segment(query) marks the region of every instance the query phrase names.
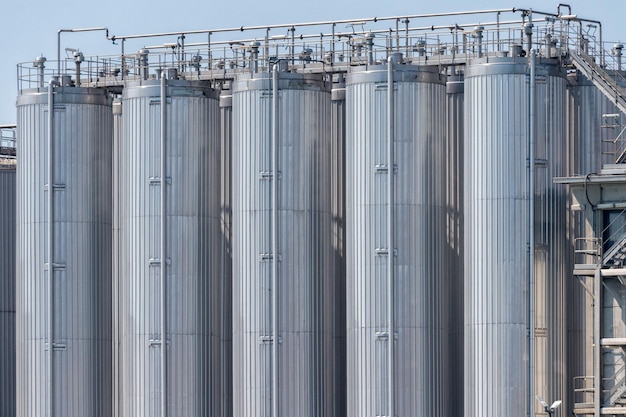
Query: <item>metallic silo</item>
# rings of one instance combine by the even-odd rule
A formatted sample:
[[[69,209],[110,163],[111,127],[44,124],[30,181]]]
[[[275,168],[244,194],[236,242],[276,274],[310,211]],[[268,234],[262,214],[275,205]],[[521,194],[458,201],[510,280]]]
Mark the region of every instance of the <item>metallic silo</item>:
[[[571,72],[568,76],[567,101],[567,130],[571,148],[569,153],[570,157],[570,170],[572,175],[585,175],[591,173],[599,173],[603,164],[614,163],[619,154],[618,149],[612,142],[619,134],[620,127],[616,126],[624,119],[619,116],[619,110],[603,93],[581,74]],[[606,117],[611,115],[618,115],[618,117]]]
[[[16,254],[15,250],[16,240],[16,173],[15,159],[6,158],[0,150],[0,199],[2,203],[0,207],[0,254],[0,339],[4,342],[0,343],[0,405],[0,417],[14,417],[16,413],[16,389],[15,385],[16,369],[15,360],[16,356],[15,343],[15,281],[16,273],[15,268]]]
[[[272,73],[257,73],[238,76],[233,85],[232,207],[233,211],[233,376],[234,416],[334,416],[337,387],[334,376],[334,326],[336,302],[332,291],[335,281],[331,239],[330,116],[330,83],[315,75],[303,75],[280,71],[277,64]]]
[[[573,266],[569,260],[570,248],[566,235],[566,205],[563,191],[552,184],[552,178],[566,174],[565,105],[565,80],[556,64],[529,65],[529,58],[484,58],[472,61],[465,71],[465,133],[464,144],[465,166],[464,198],[465,221],[464,257],[465,283],[465,415],[525,415],[531,407],[541,410],[535,396],[566,401],[566,360],[565,281]],[[533,167],[533,191],[529,191],[530,177],[529,167]],[[529,344],[529,327],[533,336],[533,346]],[[528,158],[531,148],[534,158]],[[528,265],[533,265],[531,276]]]
[[[111,416],[111,232],[112,228],[111,189],[112,125],[111,100],[106,90],[54,85],[51,81],[49,88],[22,90],[17,100],[18,148],[20,159],[17,170],[17,282],[16,290],[17,330],[17,414],[21,416],[49,415],[54,416],[84,415]]]
[[[450,385],[450,395],[449,416],[461,416],[463,412],[463,323],[464,313],[463,304],[464,296],[463,273],[463,198],[463,140],[464,118],[464,83],[461,69],[451,68],[446,84],[446,139],[445,143],[446,201],[445,205],[446,211],[447,275],[449,279],[447,290],[450,298],[449,307],[449,320],[450,338],[448,343],[450,356],[448,381]]]
[[[371,416],[410,415],[447,416],[449,407],[448,354],[448,289],[446,237],[446,174],[445,119],[446,109],[445,76],[433,68],[404,65],[395,54],[386,65],[353,68],[346,77],[346,104],[347,280],[347,361],[348,417]]]
[[[232,233],[232,126],[232,95],[230,90],[222,89],[220,96],[221,168],[221,215],[220,220],[222,237],[221,250],[221,265],[222,269],[221,278],[222,282],[220,298],[224,301],[222,305],[223,311],[223,317],[221,330],[222,340],[222,367],[221,371],[222,403],[222,417],[228,417],[232,416],[233,399],[232,394],[233,383],[232,376],[233,361],[232,356]]]
[[[188,415],[199,416],[219,416],[221,411],[220,379],[221,373],[221,289],[220,171],[219,104],[217,93],[207,83],[175,79],[175,71],[169,70],[160,79],[128,82],[122,96],[122,139],[119,148],[121,171],[119,202],[121,266],[119,272],[120,358],[122,415],[135,417]]]

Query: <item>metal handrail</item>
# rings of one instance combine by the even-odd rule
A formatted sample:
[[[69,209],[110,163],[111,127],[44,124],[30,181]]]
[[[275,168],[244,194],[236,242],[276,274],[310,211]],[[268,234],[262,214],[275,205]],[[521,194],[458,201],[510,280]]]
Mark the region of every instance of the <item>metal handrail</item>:
[[[612,398],[620,389],[626,392],[626,363],[623,363],[620,368],[617,369],[614,376],[610,378],[603,378],[602,382],[612,382],[613,386],[609,389],[604,389],[602,390],[604,397],[609,405],[613,405],[616,400]]]
[[[578,376],[573,378],[574,394],[574,404],[586,404],[595,402],[595,376]],[[580,395],[591,395],[590,401],[580,401]],[[582,399],[585,400],[585,398]]]
[[[17,144],[16,135],[16,125],[0,125],[0,158],[5,159],[16,159],[16,148]]]
[[[8,148],[16,148],[16,125],[0,125],[0,146]]]
[[[599,264],[602,256],[602,238],[583,238],[574,238],[574,250],[575,256],[588,256],[592,257],[592,262],[575,262],[578,263],[582,263],[586,264],[590,263],[595,265]]]
[[[125,52],[126,40],[175,37],[174,42],[144,47],[150,51],[149,72],[153,78],[164,65],[176,67],[180,72],[209,78],[223,71],[233,74],[250,71],[251,43],[256,43],[258,61],[262,70],[268,71],[272,62],[282,58],[303,66],[325,63],[331,69],[337,65],[363,65],[382,63],[391,52],[404,53],[405,62],[435,62],[444,59],[453,64],[480,57],[487,58],[522,53],[526,38],[524,28],[529,22],[533,24],[532,38],[547,58],[560,58],[570,45],[587,44],[586,50],[596,50],[593,36],[576,34],[575,25],[554,14],[518,9],[439,14],[435,16],[441,25],[409,27],[409,22],[420,22],[423,17],[433,18],[434,15],[421,15],[395,19],[387,18],[308,23],[218,30],[139,35],[111,36],[106,38],[122,45],[122,54],[87,57],[80,67],[79,79],[97,86],[118,85],[125,79],[140,79],[142,65],[136,54]],[[27,63],[18,65],[18,89],[37,87],[42,83],[41,68]],[[60,62],[45,64],[60,70],[44,70],[47,77],[60,73],[71,74],[74,69],[73,57],[69,56]],[[469,21],[445,23],[445,19],[478,19],[479,23]],[[270,36],[270,30],[287,29],[287,34]],[[245,36],[228,39],[224,37],[245,32]],[[189,42],[200,36],[206,36],[201,42]],[[511,14],[513,19],[501,19],[502,14]],[[364,59],[369,53],[373,60]],[[484,16],[494,15],[492,21]],[[370,36],[375,39],[368,44]],[[345,28],[338,26],[342,21]]]

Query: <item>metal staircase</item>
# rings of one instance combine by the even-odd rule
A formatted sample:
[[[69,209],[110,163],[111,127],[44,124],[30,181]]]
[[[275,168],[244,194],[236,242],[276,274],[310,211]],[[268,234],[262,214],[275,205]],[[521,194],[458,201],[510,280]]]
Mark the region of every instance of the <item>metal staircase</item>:
[[[615,411],[622,411],[626,412],[626,364],[622,363],[620,367],[614,371],[614,374],[603,379],[603,384],[608,383],[610,388],[603,392],[604,401],[603,402],[603,408],[609,408]],[[617,268],[622,269],[626,267],[626,232],[618,234],[610,248],[602,255],[602,267],[610,269]],[[618,354],[623,360],[625,346],[614,346],[611,350],[621,352]],[[626,284],[625,277],[620,275],[615,277],[618,281],[614,281],[618,286]],[[605,282],[606,289],[610,289],[609,282]],[[615,353],[610,354],[615,356]]]
[[[615,385],[613,390],[611,390],[609,394],[610,394],[609,399],[605,405],[605,406],[610,407],[622,407],[626,406],[626,385],[624,385],[624,380],[622,379],[619,384]]]
[[[626,286],[626,276],[621,276],[621,270],[626,269],[626,232],[621,227],[618,232],[613,234],[610,239],[614,243],[603,253],[600,245],[593,239],[578,239],[582,245],[575,251],[585,263],[577,264],[574,270],[574,274],[580,281],[594,299],[603,297],[594,292],[593,285],[586,285],[583,276],[593,277],[604,280],[599,286],[610,290],[610,283],[620,286]],[[573,415],[626,415],[626,365],[622,362],[620,366],[603,373],[598,392],[594,386],[593,377],[574,377],[576,398],[573,411]],[[626,358],[625,352],[626,346],[620,338],[610,338],[604,339],[598,334],[602,351],[601,355],[617,355],[621,357],[620,362]],[[607,270],[620,271],[620,276],[615,274],[602,278],[602,274],[594,274],[596,268]],[[613,363],[614,359],[608,362]]]
[[[604,254],[602,263],[605,267],[612,268],[620,268],[626,266],[626,232],[617,239],[616,243],[612,245],[610,249]]]
[[[569,50],[569,54],[575,67],[587,78],[607,97],[612,100],[621,112],[626,115],[626,92],[602,67],[597,64],[591,56],[582,51]]]

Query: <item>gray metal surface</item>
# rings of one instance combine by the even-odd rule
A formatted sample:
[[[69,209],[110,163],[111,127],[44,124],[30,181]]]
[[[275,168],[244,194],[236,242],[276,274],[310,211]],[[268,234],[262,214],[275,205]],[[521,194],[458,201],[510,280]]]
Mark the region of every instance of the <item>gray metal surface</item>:
[[[567,401],[565,364],[566,360],[565,281],[573,267],[568,257],[572,250],[566,235],[566,204],[563,190],[552,184],[552,177],[566,174],[565,103],[565,82],[557,66],[537,65],[535,137],[535,189],[534,248],[535,356],[534,392],[531,397],[528,392],[529,264],[529,200],[528,189],[529,103],[528,60],[502,59],[474,63],[466,69],[465,78],[465,212],[465,408],[465,415],[522,415],[527,414],[530,397],[537,412],[541,411],[533,395]]]
[[[349,417],[388,415],[388,348],[389,330],[395,340],[394,383],[394,406],[396,416],[447,416],[449,407],[448,354],[448,279],[446,265],[450,260],[446,248],[446,194],[445,115],[446,111],[445,78],[436,71],[413,66],[395,65],[394,69],[395,139],[396,197],[394,202],[396,239],[390,252],[387,237],[388,177],[387,66],[371,66],[367,69],[356,68],[346,77],[346,115],[347,307],[347,409]],[[395,319],[395,329],[388,329],[388,282],[387,267],[389,252],[395,257],[393,306]]]
[[[233,228],[233,377],[234,416],[269,417],[275,404],[278,416],[335,416],[336,391],[342,388],[336,385],[334,371],[334,324],[337,301],[333,293],[336,282],[331,239],[330,114],[330,87],[318,77],[279,73],[277,113],[278,189],[276,254],[271,253],[272,182],[275,178],[271,162],[272,121],[274,100],[270,73],[239,77],[233,84],[233,141],[232,158],[233,185],[232,192]],[[272,365],[278,366],[278,400],[272,405]],[[272,288],[272,262],[278,258],[278,288]],[[277,301],[277,329],[272,328],[272,295]],[[276,364],[271,362],[274,329],[278,332]]]
[[[333,85],[331,92],[331,164],[330,168],[331,178],[331,202],[332,232],[331,236],[334,256],[335,280],[332,296],[335,300],[336,306],[334,317],[335,351],[333,370],[336,383],[335,394],[335,416],[346,416],[346,380],[347,376],[346,327],[346,209],[345,199],[346,191],[345,169],[346,155],[345,151],[346,143],[346,116],[345,81],[341,79]]]
[[[527,256],[528,234],[527,155],[528,139],[528,86],[526,80],[527,66],[524,62],[516,66],[504,63],[508,68],[500,74],[491,73],[486,65],[467,68],[465,82],[465,98],[466,102],[464,147],[465,153],[464,177],[465,239],[464,243],[465,315],[465,415],[527,415],[528,353],[528,261]]]
[[[165,415],[219,416],[221,412],[221,321],[222,315],[221,278],[220,170],[219,105],[216,94],[207,84],[173,80],[167,80],[165,149],[165,213],[161,212],[161,93],[160,81],[144,81],[143,85],[129,84],[123,92],[123,139],[119,147],[121,171],[120,188],[120,242],[121,258],[119,294],[122,415],[135,417],[162,416],[161,406],[166,405]],[[165,262],[165,294],[162,293],[160,277],[162,262]],[[166,345],[165,370],[162,365],[162,348]],[[165,217],[165,231],[161,227],[162,213]],[[165,257],[160,259],[161,249],[165,247]],[[161,343],[163,326],[165,342]],[[161,242],[162,230],[166,238]]]
[[[113,209],[112,224],[112,357],[113,365],[112,369],[113,383],[112,392],[113,410],[113,417],[118,417],[122,416],[120,407],[121,405],[120,397],[121,393],[121,372],[123,365],[120,355],[120,345],[121,341],[120,332],[120,295],[121,297],[120,286],[121,252],[120,247],[120,219],[121,195],[120,191],[121,179],[123,178],[122,167],[120,163],[120,147],[122,143],[123,128],[122,117],[122,103],[120,98],[115,98],[112,104],[113,123],[112,172],[112,205]]]
[[[462,76],[453,74],[448,76],[446,87],[446,147],[444,151],[445,159],[446,187],[446,221],[447,263],[449,282],[449,320],[450,338],[448,344],[449,348],[450,360],[448,368],[449,372],[450,395],[449,416],[461,416],[463,412],[463,370],[464,342],[463,323],[464,311],[463,307],[464,297],[463,266],[463,234],[464,230],[463,215],[463,140],[464,118],[464,82]]]
[[[553,178],[568,175],[568,155],[564,151],[568,145],[566,130],[566,80],[564,76],[554,72],[561,68],[557,65],[541,65],[537,66],[535,141],[536,174],[535,195],[535,297],[536,313],[535,328],[536,364],[535,393],[548,401],[562,400],[564,404],[570,403],[571,392],[566,387],[575,375],[567,366],[569,346],[567,342],[567,287],[572,283],[571,272],[573,268],[573,246],[568,234],[568,218],[567,189],[553,183]],[[571,410],[564,407],[561,413],[569,415]],[[543,411],[535,400],[536,413]]]
[[[220,218],[222,238],[221,251],[221,258],[222,272],[221,276],[222,284],[221,294],[223,314],[221,333],[222,337],[222,374],[221,378],[222,398],[222,417],[232,417],[233,399],[232,395],[233,385],[232,372],[233,366],[232,341],[232,215],[232,96],[229,90],[223,90],[220,96],[221,170],[221,214]]]
[[[0,213],[0,270],[0,341],[0,396],[0,417],[14,417],[16,413],[16,392],[15,379],[16,375],[15,324],[15,285],[16,271],[15,267],[16,257],[16,176],[15,165],[6,165],[0,160]]]
[[[112,120],[110,99],[105,91],[82,88],[56,88],[54,96],[53,168],[48,165],[48,97],[45,90],[26,90],[17,98],[18,142],[19,162],[17,172],[17,282],[16,288],[17,376],[17,416],[107,416],[111,415],[111,180],[111,156]],[[50,221],[48,214],[48,183],[53,183],[54,201],[53,236],[48,236]],[[54,293],[50,293],[49,263],[53,263]],[[54,246],[53,260],[48,258],[48,237]],[[48,178],[48,168],[52,168],[53,178]],[[48,321],[52,314],[54,319],[49,328]],[[53,359],[52,373],[50,367],[50,354]],[[47,346],[52,337],[53,347]]]

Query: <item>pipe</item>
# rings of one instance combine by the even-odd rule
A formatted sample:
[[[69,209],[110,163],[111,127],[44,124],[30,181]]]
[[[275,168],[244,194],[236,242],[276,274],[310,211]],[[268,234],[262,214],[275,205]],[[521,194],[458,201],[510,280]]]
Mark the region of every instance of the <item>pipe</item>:
[[[265,64],[267,65],[268,70],[269,70],[271,63],[270,65],[269,53],[270,55],[269,39],[269,35],[270,29],[266,28],[265,36],[264,57]]]
[[[409,19],[405,19],[403,22],[405,25],[405,51],[407,55],[410,53],[409,36],[409,25],[410,21]]]
[[[387,130],[387,141],[388,165],[387,169],[388,177],[388,188],[387,192],[388,204],[387,234],[388,246],[387,291],[388,349],[388,409],[389,411],[388,416],[395,417],[395,411],[394,392],[395,394],[394,355],[394,272],[394,190],[394,117],[394,90],[393,59],[391,55],[388,59],[387,81],[388,87]]]
[[[115,36],[109,38],[109,32],[108,28],[104,27],[98,27],[96,28],[92,28],[70,29],[62,29],[58,30],[57,35],[57,75],[61,76],[61,60],[60,56],[61,42],[61,33],[67,32],[70,33],[84,32],[97,31],[106,31],[106,38],[115,41]]]
[[[496,26],[497,46],[497,51],[500,52],[501,50],[500,31],[500,14],[499,11],[496,15]]]
[[[482,43],[484,28],[484,26],[479,26],[475,28],[475,35],[477,39],[477,48],[478,58],[482,58]]]
[[[161,353],[160,357],[161,373],[161,417],[167,417],[167,372],[166,309],[166,215],[166,168],[167,110],[167,80],[166,69],[161,69],[160,96],[161,113],[160,128],[160,235],[160,302],[161,306],[160,313],[160,341]]]
[[[221,159],[222,165],[222,169],[227,168],[226,179],[222,179],[222,208],[220,217],[222,230],[221,249],[221,299],[225,301],[226,297],[225,288],[229,279],[232,283],[232,267],[227,278],[226,261],[226,251],[230,253],[232,246],[231,218],[232,209],[230,192],[232,188],[229,178],[232,171],[232,167],[231,163],[232,159],[232,133],[231,129],[232,123],[232,95],[226,95],[223,90],[220,94],[220,113],[222,129],[221,138],[222,155]],[[222,358],[226,358],[226,329],[227,303],[222,303],[221,332],[222,341],[220,352]],[[225,366],[221,366],[221,383],[222,385],[221,390],[223,397],[225,394],[225,387],[227,387],[227,370]],[[227,405],[225,401],[222,401],[221,408],[222,412],[221,416],[226,416]]]
[[[332,25],[332,33],[331,52],[331,57],[332,63],[331,61],[331,66],[334,65],[335,55],[335,29],[336,25],[334,22]]]
[[[125,58],[125,43],[126,39],[122,38],[121,43],[121,76],[122,82],[125,78],[126,67]]]
[[[211,41],[211,33],[210,31],[207,35],[207,46],[208,64],[210,72],[210,77],[212,80],[213,76],[213,67],[212,60]]]
[[[598,21],[599,29],[599,33],[600,31],[599,38],[600,43],[599,47],[601,56],[600,57],[601,64],[602,68],[606,68],[605,54],[603,42],[603,34],[602,23]]]
[[[620,43],[616,43],[613,48],[614,53],[616,57],[617,63],[617,69],[621,74],[622,68],[622,60],[624,45]]]
[[[368,56],[368,65],[373,65],[374,59],[374,35],[369,33],[366,37],[367,50]]]
[[[271,221],[272,267],[272,328],[273,332],[272,339],[272,417],[279,417],[278,396],[279,387],[278,364],[278,262],[278,194],[278,142],[279,128],[278,124],[279,120],[278,114],[279,110],[279,90],[278,86],[279,78],[279,66],[278,62],[273,65],[272,80],[272,98],[273,102],[272,119],[272,142],[271,146],[272,152],[271,158],[272,172],[272,217]]]
[[[141,80],[147,80],[149,77],[149,50],[145,48],[143,48],[138,51],[139,58],[140,76]]]
[[[527,40],[527,51],[531,52],[533,40],[532,42],[533,31],[534,26],[532,22],[532,14],[531,16],[530,14],[528,23],[524,26],[524,29]]]
[[[399,26],[400,18],[396,19],[396,52],[399,52],[400,50],[400,41]]]
[[[602,22],[597,20],[590,19],[580,18],[575,15],[571,15],[563,16],[559,14],[557,17],[562,21],[574,21],[579,22],[580,28],[580,36],[582,36],[582,22],[592,23],[598,25],[599,29],[599,42],[600,64],[602,68],[606,66],[603,42],[603,35]],[[582,44],[580,49],[587,53],[587,50],[582,48]]]
[[[290,50],[291,58],[291,64],[294,65],[295,63],[295,27],[293,27],[290,29],[291,33],[291,52]]]
[[[45,84],[44,77],[45,79],[45,66],[46,58],[42,56],[38,56],[33,63],[33,66],[38,69],[38,81],[39,79],[38,86],[39,88],[43,88]],[[20,78],[18,72],[18,79]],[[19,87],[19,82],[18,84],[18,89]]]
[[[558,16],[561,16],[561,7],[567,7],[568,9],[568,14],[571,15],[571,10],[572,10],[570,5],[569,4],[561,3],[557,5],[557,12]]]
[[[48,184],[47,188],[48,196],[48,256],[48,282],[49,310],[47,328],[48,326],[48,344],[49,368],[47,384],[50,398],[48,416],[54,417],[54,387],[53,383],[54,367],[54,335],[55,303],[54,280],[54,194],[54,88],[57,82],[53,79],[49,81],[48,88],[48,161]]]
[[[250,71],[253,75],[254,74],[258,72],[259,64],[258,66],[259,56],[260,42],[256,41],[255,41],[250,44]]]
[[[181,34],[179,38],[180,40],[180,45],[179,43],[180,48],[178,51],[178,66],[181,71],[184,72],[186,68],[185,55],[185,35]]]
[[[348,24],[356,22],[377,22],[400,19],[414,19],[440,17],[458,16],[480,14],[487,14],[523,11],[523,9],[494,9],[470,11],[437,13],[413,15],[402,16],[378,17],[359,19],[353,19],[330,21],[321,21],[313,22],[284,24],[257,26],[218,29],[202,30],[186,31],[182,34],[188,35],[212,33],[233,32],[242,32],[246,30],[259,30],[314,26],[327,25]],[[107,37],[107,39],[115,41],[118,38],[122,38],[130,39],[169,36],[176,36],[181,34],[180,30],[179,32],[165,32],[134,35],[128,35]],[[557,16],[552,13],[534,11],[534,13],[550,16]]]
[[[383,34],[389,34],[389,29],[383,29],[343,32],[336,32],[333,25],[331,33],[325,33],[303,34],[298,36],[300,40],[317,38],[321,36],[328,37],[332,39],[357,35],[363,35],[372,34],[376,35]],[[469,29],[477,26],[488,27],[497,27],[500,25],[506,25],[517,24],[521,22],[520,20],[496,21],[492,22],[467,23],[455,25],[455,29]],[[450,30],[452,25],[430,25],[420,27],[418,26],[407,29],[411,32],[418,31],[430,31],[444,29]],[[212,43],[209,41],[210,46],[225,45],[233,45],[233,40],[227,40],[223,41],[216,41]],[[143,47],[151,50],[166,49],[171,47],[161,44],[157,45],[149,45]],[[207,45],[207,42],[195,42],[186,44],[189,47],[198,47]],[[236,41],[242,43],[254,42],[258,38],[247,38]],[[332,42],[333,49],[330,49],[335,53],[334,42]],[[268,38],[266,42],[274,39]]]
[[[77,87],[80,87],[81,83],[80,75],[81,73],[81,64],[84,60],[84,57],[82,53],[83,52],[77,51],[73,53],[76,69],[76,83],[75,83]]]
[[[530,83],[529,106],[529,261],[529,326],[530,330],[529,335],[529,416],[534,417],[534,397],[535,351],[534,347],[535,335],[535,310],[534,293],[535,289],[534,276],[534,256],[535,246],[534,227],[535,181],[535,125],[536,65],[536,60],[535,49],[530,49]]]

